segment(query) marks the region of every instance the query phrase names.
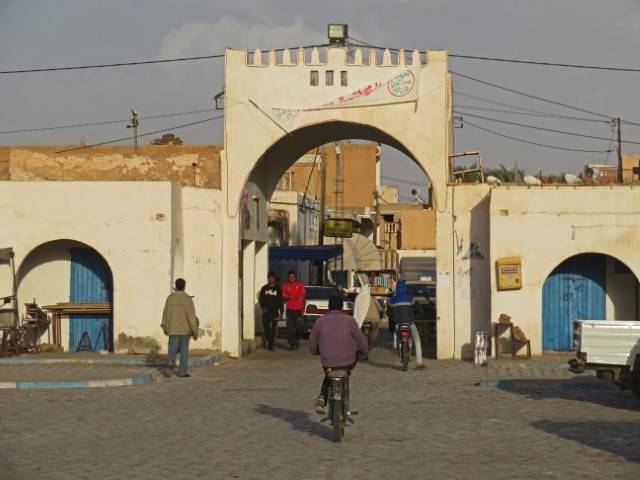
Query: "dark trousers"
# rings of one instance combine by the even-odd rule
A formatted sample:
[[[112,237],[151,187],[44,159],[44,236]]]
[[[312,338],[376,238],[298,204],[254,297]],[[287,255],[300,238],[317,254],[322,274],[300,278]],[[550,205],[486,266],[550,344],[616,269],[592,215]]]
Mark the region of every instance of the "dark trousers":
[[[264,335],[265,341],[265,348],[270,348],[274,346],[277,328],[278,316],[278,312],[268,312],[262,316],[263,328]]]
[[[286,316],[286,321],[288,338],[288,342],[291,347],[295,347],[298,346],[300,339],[302,335],[302,310],[293,310],[287,309]]]
[[[328,376],[328,373],[333,370],[347,370],[351,375],[351,372],[355,367],[357,363],[357,354],[354,363],[346,366],[338,367],[323,367],[325,374],[321,387],[320,396],[324,399],[325,403],[327,402],[328,390],[330,384],[330,380]]]

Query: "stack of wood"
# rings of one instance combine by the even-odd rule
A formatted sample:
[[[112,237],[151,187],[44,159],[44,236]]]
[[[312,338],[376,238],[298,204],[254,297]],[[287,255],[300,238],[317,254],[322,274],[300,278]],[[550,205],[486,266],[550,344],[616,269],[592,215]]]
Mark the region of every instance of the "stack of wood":
[[[42,308],[46,310],[64,315],[75,315],[98,314],[110,314],[112,311],[112,303],[108,302],[58,302],[57,304],[44,306]]]
[[[505,324],[507,325],[511,323],[511,316],[505,314],[501,314],[499,317],[499,323],[501,324]]]
[[[44,321],[48,320],[47,314],[35,303],[25,303],[26,311],[27,318],[24,320],[31,321],[35,320]]]
[[[527,340],[526,336],[520,328],[514,325],[513,330],[513,340],[517,342],[526,342]]]

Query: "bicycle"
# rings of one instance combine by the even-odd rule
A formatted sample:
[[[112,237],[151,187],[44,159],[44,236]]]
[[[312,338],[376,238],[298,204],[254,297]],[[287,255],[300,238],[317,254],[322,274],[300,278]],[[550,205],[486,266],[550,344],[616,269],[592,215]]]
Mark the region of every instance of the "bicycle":
[[[357,413],[349,411],[349,371],[342,369],[328,371],[327,375],[330,381],[328,396],[328,417],[322,421],[330,421],[333,429],[333,442],[340,442],[345,433],[345,428],[348,422],[353,424],[354,422],[350,415]]]

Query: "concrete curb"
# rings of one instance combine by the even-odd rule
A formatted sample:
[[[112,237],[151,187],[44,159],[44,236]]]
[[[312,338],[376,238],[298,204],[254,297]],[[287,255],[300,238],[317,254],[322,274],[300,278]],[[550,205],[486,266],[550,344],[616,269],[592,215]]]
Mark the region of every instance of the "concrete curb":
[[[11,357],[0,359],[0,364],[27,365],[63,365],[67,364],[98,365],[127,365],[157,367],[167,366],[167,358],[80,358],[30,358]],[[47,381],[35,382],[18,381],[14,382],[0,382],[0,389],[50,389],[73,388],[97,388],[136,385],[152,381],[159,375],[145,374],[136,377],[102,380],[84,380],[51,382]],[[206,366],[219,361],[222,357],[221,352],[214,352],[206,357],[195,359],[190,359],[188,363],[190,367]]]
[[[12,357],[0,359],[0,364],[79,364],[128,365],[159,366],[166,366],[167,362],[166,358],[141,359],[133,358],[95,358],[89,359],[77,358],[44,359]],[[188,366],[206,366],[221,360],[222,356],[220,352],[212,352],[214,353],[200,359],[189,359]]]
[[[155,375],[149,374],[123,379],[95,380],[66,381],[56,382],[0,382],[0,389],[48,389],[71,388],[91,388],[110,387],[136,385],[152,381]]]
[[[544,380],[522,379],[520,380],[480,380],[480,386],[491,388],[498,388],[510,390],[514,390],[518,389],[527,390],[543,389],[546,390],[571,390],[575,391],[580,390],[618,390],[614,385],[603,381],[579,381],[579,382],[568,380],[556,381],[558,380]]]

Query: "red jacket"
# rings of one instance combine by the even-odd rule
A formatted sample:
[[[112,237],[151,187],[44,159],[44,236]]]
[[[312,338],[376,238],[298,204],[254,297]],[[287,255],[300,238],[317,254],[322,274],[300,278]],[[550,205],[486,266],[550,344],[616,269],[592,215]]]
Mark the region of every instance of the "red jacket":
[[[354,318],[340,311],[333,310],[319,318],[315,323],[311,331],[308,344],[310,352],[315,355],[320,355],[323,367],[344,367],[355,363],[357,348],[365,355],[368,351],[368,343],[358,326]]]

